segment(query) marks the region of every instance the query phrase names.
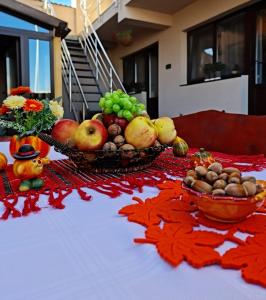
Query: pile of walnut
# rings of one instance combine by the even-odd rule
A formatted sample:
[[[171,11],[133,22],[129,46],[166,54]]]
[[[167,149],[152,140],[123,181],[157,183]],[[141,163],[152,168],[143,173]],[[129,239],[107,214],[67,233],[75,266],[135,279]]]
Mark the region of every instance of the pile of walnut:
[[[193,170],[189,170],[186,177],[184,179],[184,183],[195,191],[203,193],[211,194],[214,196],[224,196],[245,197],[252,196],[263,191],[263,186],[259,184],[256,184],[256,178],[252,176],[241,176],[241,172],[236,168],[231,167],[225,168],[218,162],[214,162],[207,168],[203,166],[198,166]]]

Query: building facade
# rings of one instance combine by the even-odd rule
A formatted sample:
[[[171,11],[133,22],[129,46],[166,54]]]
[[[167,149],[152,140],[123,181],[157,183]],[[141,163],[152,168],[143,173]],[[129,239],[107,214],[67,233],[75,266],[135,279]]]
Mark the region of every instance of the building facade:
[[[68,36],[78,37],[84,28],[84,18],[80,6],[85,4],[88,20],[92,22],[128,92],[136,94],[146,102],[150,114],[154,117],[161,115],[176,116],[203,110],[214,109],[222,111],[245,114],[266,114],[266,1],[234,0],[182,0],[178,1],[168,0],[161,1],[151,0],[93,0],[89,1],[77,0],[72,2],[72,6],[53,5],[57,17],[67,22],[71,31]],[[35,0],[19,0],[25,4],[37,8],[41,1]],[[54,77],[59,94],[61,77]]]

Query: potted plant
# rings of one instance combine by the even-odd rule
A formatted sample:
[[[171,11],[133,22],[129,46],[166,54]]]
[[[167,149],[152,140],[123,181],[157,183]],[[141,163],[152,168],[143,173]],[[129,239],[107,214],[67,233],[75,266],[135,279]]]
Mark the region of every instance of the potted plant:
[[[215,70],[214,69],[214,65],[211,63],[207,63],[209,64],[205,64],[204,67],[203,72],[204,70],[205,77],[205,81],[208,81],[212,79],[213,77],[214,79],[214,74]]]
[[[235,64],[232,70],[232,74],[234,75],[238,75],[240,73],[240,69],[238,64]]]
[[[126,30],[119,32],[115,34],[115,38],[120,44],[124,46],[128,46],[132,44],[133,41],[132,30]]]
[[[26,98],[23,95],[32,94],[31,92],[25,92],[30,89],[27,87],[21,87],[11,90],[11,95],[4,100],[2,105],[0,108],[0,127],[14,130],[18,134],[12,138],[10,142],[10,152],[12,156],[16,152],[18,148],[24,144],[31,144],[35,150],[40,151],[42,157],[46,156],[49,151],[49,146],[38,138],[38,134],[44,131],[50,130],[57,120],[63,117],[63,109],[62,104],[55,101],[41,100]]]
[[[215,62],[213,65],[215,74],[215,78],[221,78],[222,72],[225,68],[225,64],[224,64],[221,62]]]

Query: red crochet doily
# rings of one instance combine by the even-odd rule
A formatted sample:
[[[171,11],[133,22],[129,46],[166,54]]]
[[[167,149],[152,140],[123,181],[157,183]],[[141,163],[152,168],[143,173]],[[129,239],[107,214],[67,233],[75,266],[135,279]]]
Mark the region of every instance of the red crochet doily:
[[[190,167],[190,155],[199,149],[191,149],[187,157],[181,158],[174,157],[170,148],[164,152],[156,159],[151,167],[145,170],[127,175],[119,175],[109,174],[95,175],[90,173],[78,172],[69,160],[52,161],[49,165],[46,165],[42,177],[45,182],[45,186],[41,190],[19,193],[18,194],[17,189],[19,182],[14,176],[12,170],[12,165],[9,165],[6,171],[0,171],[0,219],[5,220],[11,216],[16,217],[26,216],[32,212],[39,212],[41,209],[38,203],[41,193],[47,195],[47,206],[51,206],[58,209],[63,209],[65,206],[63,202],[67,195],[71,193],[73,189],[77,190],[82,200],[89,201],[92,197],[83,188],[89,188],[113,198],[125,193],[132,194],[135,189],[142,191],[143,186],[155,186],[159,183],[165,181],[167,174],[180,177],[184,176]],[[213,152],[212,153],[218,161],[222,162],[224,166],[236,166],[242,171],[258,171],[266,168],[266,160],[263,155],[249,156],[236,156]],[[20,196],[24,197],[22,201]],[[23,203],[21,209],[21,200]]]
[[[118,214],[126,216],[129,221],[138,223],[146,227],[145,238],[135,238],[135,243],[150,243],[155,245],[160,256],[169,263],[174,266],[178,266],[181,262],[185,261],[195,268],[198,268],[213,264],[217,264],[224,268],[240,269],[243,277],[247,282],[254,283],[266,287],[266,253],[265,249],[266,241],[266,215],[259,213],[254,214],[242,222],[235,224],[225,224],[208,220],[198,212],[194,204],[195,200],[193,195],[188,194],[186,190],[182,189],[181,181],[167,181],[157,185],[161,191],[155,198],[149,198],[144,201],[139,198],[133,197],[136,202],[121,209]],[[226,241],[230,241],[235,243],[235,248],[229,250],[222,255],[215,249]],[[234,234],[238,232],[252,234],[244,240],[239,238]],[[207,230],[199,230],[199,225],[205,226]]]

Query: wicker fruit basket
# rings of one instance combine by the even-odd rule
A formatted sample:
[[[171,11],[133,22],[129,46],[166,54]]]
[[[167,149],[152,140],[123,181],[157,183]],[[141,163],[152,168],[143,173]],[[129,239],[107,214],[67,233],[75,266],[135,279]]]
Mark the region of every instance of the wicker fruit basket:
[[[67,144],[63,144],[53,139],[50,135],[43,133],[39,134],[39,136],[41,139],[51,146],[54,146],[55,151],[67,156],[74,164],[78,170],[94,172],[95,173],[127,173],[142,170],[150,166],[154,160],[159,154],[165,150],[166,146],[164,145],[142,149],[128,150],[105,151],[103,150],[86,151],[81,151],[76,148],[71,147]]]

